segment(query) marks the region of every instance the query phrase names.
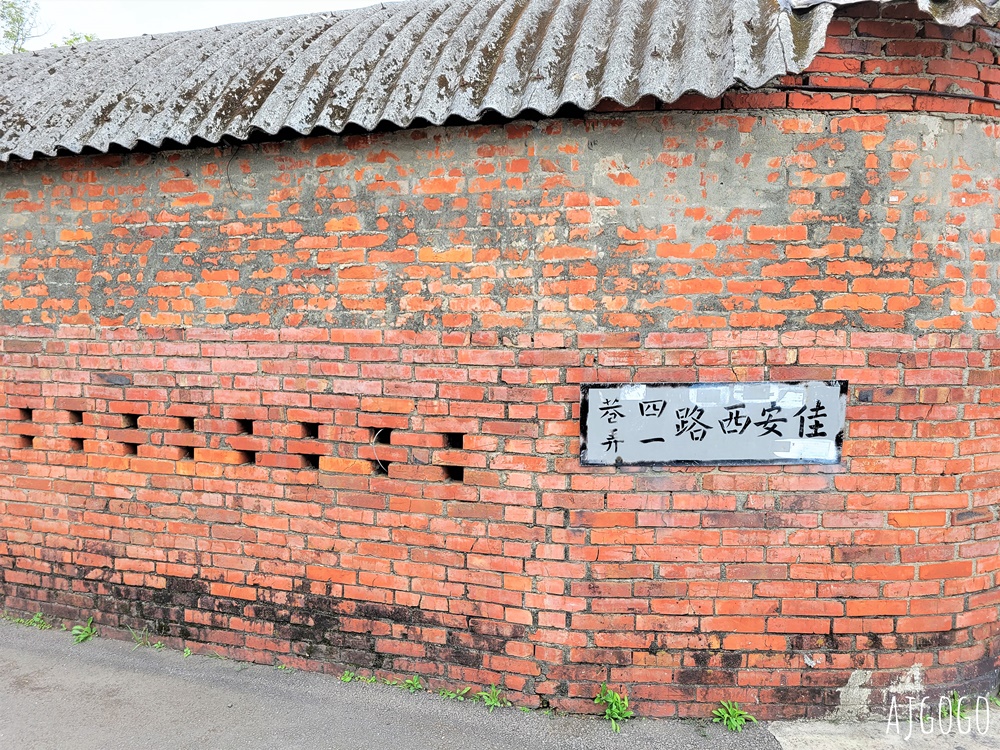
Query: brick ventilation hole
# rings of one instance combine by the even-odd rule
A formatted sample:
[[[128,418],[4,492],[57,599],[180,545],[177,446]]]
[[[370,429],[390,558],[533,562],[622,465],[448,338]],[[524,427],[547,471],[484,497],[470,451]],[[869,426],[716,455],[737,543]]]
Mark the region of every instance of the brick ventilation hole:
[[[301,435],[303,440],[319,440],[319,434],[320,424],[313,422],[298,422],[301,429]],[[303,452],[295,451],[294,454],[300,456],[302,461],[302,468],[318,470],[320,467],[320,454],[301,451]]]
[[[70,410],[68,411],[70,423],[75,424],[83,424],[83,412],[79,411]]]
[[[252,450],[244,450],[240,451],[243,457],[243,464],[256,464],[257,458],[257,452]],[[252,430],[252,422],[250,422],[251,428]]]
[[[121,415],[124,421],[124,428],[129,429],[138,429],[139,425],[138,420],[139,415],[135,414],[128,413],[124,413]]]
[[[137,455],[138,449],[138,443],[132,443],[126,442],[122,444],[125,450],[125,455]]]
[[[22,435],[17,447],[23,449],[37,449],[36,438],[26,435]],[[18,408],[19,418],[22,421],[33,421],[33,409],[26,407]]]
[[[457,432],[444,433],[446,448],[454,450],[464,450],[464,440],[465,434]],[[448,465],[450,466],[442,466],[449,481],[458,482],[464,482],[464,467]]]
[[[371,442],[373,446],[378,445],[390,445],[393,428],[389,427],[375,427],[372,435]],[[379,458],[377,452],[375,452],[375,460],[371,461],[372,468],[372,472],[377,475],[388,476],[389,470],[390,462]]]
[[[254,435],[254,421],[251,419],[237,419],[235,421],[240,432],[243,434]],[[250,451],[245,451],[245,453],[253,453]]]
[[[178,431],[187,432],[193,432],[195,429],[195,419],[193,416],[181,415],[175,415],[178,422]],[[174,445],[180,452],[180,457],[176,460],[185,461],[190,461],[194,460],[194,447],[189,445]]]
[[[84,450],[84,444],[83,439],[79,438],[69,438],[70,450],[80,452]]]

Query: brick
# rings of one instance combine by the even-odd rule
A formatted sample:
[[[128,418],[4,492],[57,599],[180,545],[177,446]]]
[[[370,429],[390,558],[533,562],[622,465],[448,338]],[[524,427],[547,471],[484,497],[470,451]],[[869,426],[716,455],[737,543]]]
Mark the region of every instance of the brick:
[[[320,470],[328,472],[353,474],[362,475],[368,475],[374,473],[374,467],[373,461],[353,459],[345,459],[328,456],[320,456],[319,461],[319,466]]]
[[[204,448],[194,448],[194,460],[200,462],[231,464],[239,464],[248,463],[248,458],[247,454],[241,451],[225,450],[216,450]]]
[[[748,240],[753,241],[802,241],[808,239],[808,232],[807,227],[802,225],[782,226],[768,226],[752,225],[748,228],[747,235]]]
[[[955,578],[968,577],[972,575],[973,568],[973,564],[971,560],[965,560],[946,563],[928,564],[920,566],[919,573],[920,580],[930,580],[946,578]]]

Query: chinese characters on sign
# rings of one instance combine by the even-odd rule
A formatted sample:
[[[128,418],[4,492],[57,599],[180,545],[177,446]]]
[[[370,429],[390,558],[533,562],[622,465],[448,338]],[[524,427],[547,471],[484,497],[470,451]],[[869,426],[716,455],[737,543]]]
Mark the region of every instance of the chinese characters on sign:
[[[581,422],[581,462],[587,465],[762,464],[838,463],[845,420],[847,381],[668,384],[586,385],[582,387]]]

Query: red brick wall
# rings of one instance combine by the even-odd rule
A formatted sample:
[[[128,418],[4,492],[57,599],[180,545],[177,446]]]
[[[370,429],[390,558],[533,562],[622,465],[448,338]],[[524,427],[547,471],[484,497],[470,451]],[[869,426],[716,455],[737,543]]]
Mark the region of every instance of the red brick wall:
[[[765,717],[827,714],[851,674],[864,669],[873,702],[912,664],[924,665],[927,690],[978,689],[995,681],[998,651],[1000,381],[996,308],[999,224],[995,120],[905,113],[777,111],[606,114],[580,120],[431,129],[207,150],[43,160],[0,166],[0,586],[6,607],[120,628],[151,626],[170,644],[335,671],[349,665],[428,677],[431,686],[498,683],[521,703],[588,711],[600,681],[625,687],[643,715],[703,715],[719,699],[740,700]],[[577,461],[580,382],[834,379],[850,381],[847,434],[841,466],[593,469]]]
[[[1000,43],[1000,29],[974,23],[962,28],[939,26],[911,2],[861,3],[839,8],[828,28],[828,42],[802,74],[786,76],[759,91],[730,91],[714,100],[691,94],[672,104],[662,104],[648,97],[629,109],[639,111],[685,109],[712,110],[747,109],[812,109],[829,111],[894,112],[924,112],[995,117],[1000,116],[1000,69],[997,64],[997,48]],[[603,108],[617,112],[623,108],[609,101]]]

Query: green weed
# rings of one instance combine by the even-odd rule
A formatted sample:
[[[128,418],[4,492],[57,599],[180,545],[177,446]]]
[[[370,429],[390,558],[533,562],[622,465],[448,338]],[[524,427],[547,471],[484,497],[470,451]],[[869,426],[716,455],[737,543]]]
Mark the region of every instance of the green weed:
[[[142,647],[148,647],[152,645],[149,637],[148,628],[144,627],[142,631],[134,631],[131,627],[126,625],[126,627],[129,631],[134,643],[133,651]]]
[[[720,701],[720,708],[715,709],[712,713],[714,723],[722,723],[728,731],[741,732],[748,721],[757,723],[757,719],[744,710],[740,709],[737,702]]]
[[[503,697],[500,690],[495,684],[491,684],[489,690],[480,691],[476,695],[483,703],[491,714],[495,708],[506,707],[511,705],[510,701]]]
[[[606,683],[602,683],[594,702],[605,706],[605,712],[604,717],[610,721],[614,732],[619,732],[621,722],[633,718],[635,714],[629,707],[628,697],[610,689]]]
[[[459,702],[465,701],[471,688],[467,686],[457,691],[451,691],[445,688],[440,689],[438,693],[441,697],[452,700],[461,701]],[[470,699],[474,700],[474,696]]]
[[[37,612],[30,618],[10,617],[6,617],[10,622],[35,628],[39,630],[48,630],[53,627],[45,618],[41,612]]]
[[[954,689],[947,698],[947,702],[940,706],[940,717],[945,718],[952,717],[962,719],[968,719],[967,706],[962,704],[962,698]]]
[[[419,675],[415,675],[412,677],[404,681],[403,686],[406,689],[411,693],[415,693],[424,689],[421,679]]]
[[[339,679],[345,683],[349,683],[353,681],[357,676],[355,672],[348,670],[344,670]]]
[[[71,632],[73,636],[75,644],[85,643],[98,635],[98,630],[93,625],[93,617],[90,617],[85,625],[76,625],[72,628]]]

